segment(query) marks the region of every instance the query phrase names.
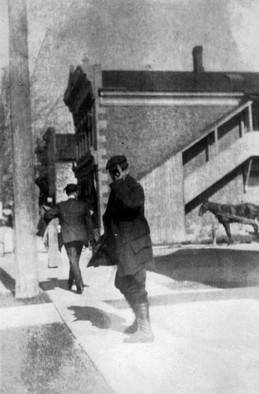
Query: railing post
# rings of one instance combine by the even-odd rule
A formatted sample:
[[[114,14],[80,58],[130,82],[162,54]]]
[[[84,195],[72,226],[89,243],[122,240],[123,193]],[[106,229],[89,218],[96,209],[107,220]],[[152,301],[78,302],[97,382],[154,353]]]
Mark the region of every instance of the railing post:
[[[253,126],[252,111],[252,103],[249,103],[248,109],[249,119],[249,131],[252,131],[253,130]]]
[[[244,187],[244,193],[247,193],[248,188],[248,184],[251,171],[252,165],[252,159],[249,160],[249,161],[247,170],[245,174]]]
[[[216,127],[214,131],[215,145],[215,154],[218,155],[218,128]]]
[[[244,136],[245,132],[245,127],[244,122],[242,119],[240,123],[241,131],[241,138]]]

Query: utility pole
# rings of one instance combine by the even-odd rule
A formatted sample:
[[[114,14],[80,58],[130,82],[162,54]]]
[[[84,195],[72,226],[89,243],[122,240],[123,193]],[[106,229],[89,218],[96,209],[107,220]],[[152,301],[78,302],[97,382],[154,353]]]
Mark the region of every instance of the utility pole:
[[[34,172],[34,156],[31,120],[30,83],[29,76],[27,31],[27,17],[26,4],[25,0],[9,0],[8,4],[9,12],[9,62],[11,124],[13,144],[13,182],[14,208],[15,270],[15,294],[16,298],[30,298],[36,296],[40,293],[37,269],[37,256],[35,226],[35,195]]]
[[[3,185],[4,165],[4,161],[5,163],[4,157],[5,151],[4,153],[5,147],[5,126],[4,107],[1,97],[0,98],[0,136],[1,140],[0,149],[0,219],[2,219],[3,199]]]

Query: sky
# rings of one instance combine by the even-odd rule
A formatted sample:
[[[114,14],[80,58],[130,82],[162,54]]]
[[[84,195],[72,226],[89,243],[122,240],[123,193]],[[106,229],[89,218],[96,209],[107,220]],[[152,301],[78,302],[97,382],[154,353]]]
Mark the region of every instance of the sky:
[[[86,50],[95,61],[103,64],[106,69],[130,69],[144,68],[148,66],[152,69],[187,71],[192,69],[191,49],[195,45],[203,45],[205,69],[209,71],[259,71],[259,0],[80,0],[27,0],[29,27],[29,47],[31,59],[31,68],[47,31],[55,31],[56,36],[61,40],[71,40],[70,32],[80,40],[80,35],[86,37]],[[0,0],[0,69],[8,64],[8,13],[7,0]],[[77,22],[80,29],[75,29]],[[71,52],[74,45],[71,41]],[[89,36],[92,41],[87,42]]]

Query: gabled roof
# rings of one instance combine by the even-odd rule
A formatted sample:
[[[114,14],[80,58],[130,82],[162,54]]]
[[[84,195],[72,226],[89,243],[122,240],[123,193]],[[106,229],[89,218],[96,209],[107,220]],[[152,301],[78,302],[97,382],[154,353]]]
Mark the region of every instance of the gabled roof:
[[[163,91],[164,92],[214,92],[225,93],[238,92],[242,92],[246,94],[259,94],[259,73],[237,72],[182,72],[160,71],[106,71],[102,71],[103,85],[102,90],[142,91],[155,92]]]

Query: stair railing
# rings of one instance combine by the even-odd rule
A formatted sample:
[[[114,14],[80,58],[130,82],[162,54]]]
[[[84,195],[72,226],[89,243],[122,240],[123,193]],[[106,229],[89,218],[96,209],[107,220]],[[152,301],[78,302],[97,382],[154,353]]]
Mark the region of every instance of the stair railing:
[[[226,126],[236,118],[237,121],[234,127],[239,127],[239,138],[241,138],[248,132],[253,130],[252,101],[248,101],[241,105],[205,129],[201,135],[182,150],[183,163],[184,175],[186,175],[201,165],[210,160],[211,156],[214,157],[220,153],[219,145],[220,137],[219,132],[222,127]],[[233,128],[230,128],[226,134],[233,132]],[[193,165],[191,166],[186,164],[192,161]],[[198,163],[198,165],[194,163],[195,158]],[[199,160],[198,155],[202,158]]]

